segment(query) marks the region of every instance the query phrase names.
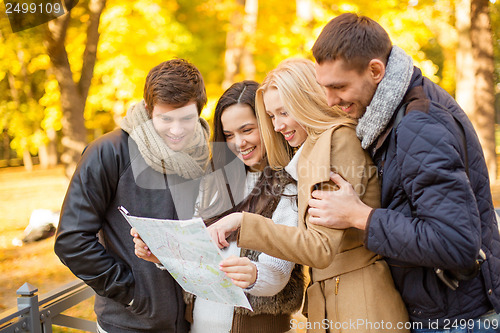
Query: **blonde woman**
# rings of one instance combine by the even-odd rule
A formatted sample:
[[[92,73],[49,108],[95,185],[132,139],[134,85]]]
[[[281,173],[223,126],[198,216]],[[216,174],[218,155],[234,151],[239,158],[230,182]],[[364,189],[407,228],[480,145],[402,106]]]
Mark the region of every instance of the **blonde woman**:
[[[314,189],[319,189],[335,191],[335,187],[330,179],[331,172],[337,173],[353,185],[362,201],[371,207],[379,207],[380,193],[375,167],[368,154],[362,148],[355,132],[355,122],[343,116],[340,110],[328,106],[322,89],[316,82],[313,62],[303,59],[291,59],[283,62],[275,69],[269,73],[257,92],[256,105],[259,123],[270,166],[277,169],[287,166],[287,171],[298,179],[298,228],[273,224],[272,220],[250,213],[235,213],[223,218],[208,229],[221,248],[228,245],[225,237],[239,228],[238,246],[261,251],[273,256],[311,267],[311,282],[307,290],[307,301],[304,311],[308,316],[307,328],[312,332],[408,332],[404,325],[409,317],[399,294],[396,290],[387,265],[383,259],[363,246],[364,234],[359,229],[336,230],[309,224],[308,202]],[[282,136],[290,143],[296,144],[301,136],[297,124],[307,133],[291,162],[288,152],[292,148],[282,142]]]

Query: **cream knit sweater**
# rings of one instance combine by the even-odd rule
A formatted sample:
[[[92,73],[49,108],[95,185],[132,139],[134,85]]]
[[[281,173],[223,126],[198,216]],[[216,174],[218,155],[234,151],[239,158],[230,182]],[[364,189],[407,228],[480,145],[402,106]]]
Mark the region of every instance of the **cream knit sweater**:
[[[272,257],[264,253],[260,253],[258,262],[254,262],[257,268],[258,273],[256,282],[249,288],[244,291],[255,296],[271,296],[276,294],[282,290],[288,282],[294,263]],[[233,318],[234,307],[198,298],[197,297],[194,304],[193,317],[193,323],[191,326],[191,333],[225,333],[230,332]],[[296,227],[298,223],[298,210],[296,202],[293,198],[283,196],[279,202],[272,216],[272,220],[276,223]],[[250,193],[260,176],[260,172],[247,172],[246,183],[245,196]],[[225,258],[232,255],[239,256],[240,251],[235,242],[231,242],[230,246],[221,252]],[[287,195],[297,195],[297,189],[295,184],[289,184],[285,188],[283,193]]]

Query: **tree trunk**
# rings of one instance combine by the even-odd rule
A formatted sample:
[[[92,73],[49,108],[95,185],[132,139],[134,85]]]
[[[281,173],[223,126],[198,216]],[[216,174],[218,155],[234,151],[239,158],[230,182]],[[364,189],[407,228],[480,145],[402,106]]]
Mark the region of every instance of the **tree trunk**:
[[[47,137],[49,138],[49,142],[38,147],[38,155],[41,169],[46,169],[54,167],[57,165],[57,156],[56,141],[55,143],[56,137],[56,131],[53,129],[48,129],[46,132]]]
[[[472,119],[478,133],[479,139],[482,145],[491,182],[495,182],[497,177],[496,147],[495,142],[495,97],[494,74],[495,68],[494,61],[492,32],[490,23],[489,10],[489,0],[472,0],[471,13],[471,36],[473,53],[475,61],[475,84],[474,88],[475,104]]]
[[[244,37],[244,44],[242,48],[242,71],[245,79],[255,79],[256,70],[254,62],[255,46],[255,37],[257,27],[258,9],[258,0],[245,0],[245,13],[243,29]]]
[[[242,7],[241,10],[236,10],[231,17],[231,23],[226,38],[225,67],[224,80],[222,84],[223,89],[227,89],[231,84],[238,80],[237,76],[241,74],[242,79],[254,79],[256,72],[253,55],[255,51],[255,47],[253,43],[257,25],[258,5],[258,0],[237,0],[238,5]]]
[[[5,129],[2,133],[3,137],[3,155],[0,159],[3,159],[9,161],[11,157],[10,139],[6,130]]]
[[[47,150],[48,164],[49,167],[53,167],[57,166],[58,161],[57,146],[57,135],[55,130],[53,129],[48,129],[46,132],[49,142],[47,146]]]
[[[471,0],[458,0],[456,3],[456,25],[458,36],[458,46],[456,54],[456,100],[464,110],[470,118],[474,108],[474,92],[472,88],[475,86],[475,81],[474,62],[471,37]]]
[[[23,162],[24,166],[27,171],[32,171],[33,169],[33,164],[30,152],[26,149],[23,152]]]
[[[235,81],[234,79],[236,75],[239,71],[241,54],[241,47],[242,41],[239,40],[242,38],[241,33],[241,28],[242,16],[239,11],[235,11],[232,15],[231,19],[231,23],[226,35],[226,47],[224,63],[225,67],[224,75],[224,79],[222,85],[224,90],[228,88]]]
[[[89,17],[87,29],[87,38],[86,45],[83,57],[83,63],[79,81],[75,82],[73,79],[73,73],[69,63],[68,56],[65,46],[65,40],[67,31],[71,18],[71,12],[49,22],[46,42],[47,50],[53,66],[54,73],[59,84],[61,95],[61,101],[63,114],[62,123],[62,131],[63,135],[62,142],[64,150],[61,160],[66,166],[66,176],[71,176],[80,158],[81,153],[86,145],[86,131],[84,117],[84,112],[86,100],[95,64],[97,47],[99,36],[98,29],[100,17],[105,5],[105,0],[90,0],[89,5]]]
[[[43,169],[47,169],[49,166],[48,153],[47,144],[46,146],[45,144],[38,147],[38,154],[40,167]]]
[[[459,0],[456,4],[456,25],[458,33],[457,67],[457,80],[456,99],[467,114],[475,128],[484,152],[489,174],[490,182],[496,182],[497,170],[495,143],[494,81],[493,76],[494,71],[493,42],[488,9],[488,0]]]

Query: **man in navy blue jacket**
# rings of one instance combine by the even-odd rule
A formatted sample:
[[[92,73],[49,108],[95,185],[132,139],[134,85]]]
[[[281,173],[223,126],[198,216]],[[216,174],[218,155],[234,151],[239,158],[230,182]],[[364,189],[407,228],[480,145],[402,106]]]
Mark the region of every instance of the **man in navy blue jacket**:
[[[332,173],[332,181],[340,187],[336,192],[315,191],[309,203],[312,223],[337,228],[356,228],[365,230],[365,247],[385,257],[390,266],[394,280],[408,308],[414,332],[466,332],[466,328],[474,328],[473,332],[500,332],[500,257],[500,238],[492,202],[487,169],[481,147],[472,125],[461,108],[449,94],[425,77],[404,51],[392,44],[386,31],[374,20],[348,13],[336,17],[325,26],[313,47],[318,82],[325,88],[329,104],[339,106],[348,116],[358,119],[357,133],[363,147],[369,150],[378,168],[382,189],[382,209],[372,209],[361,202],[350,185],[338,175]]]

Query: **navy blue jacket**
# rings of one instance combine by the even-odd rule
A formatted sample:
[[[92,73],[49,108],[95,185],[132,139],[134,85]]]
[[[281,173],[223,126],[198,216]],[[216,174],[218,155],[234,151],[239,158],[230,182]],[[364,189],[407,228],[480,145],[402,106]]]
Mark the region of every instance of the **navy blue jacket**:
[[[500,313],[500,239],[492,202],[487,169],[480,143],[471,123],[464,112],[452,97],[441,88],[423,76],[419,69],[415,68],[411,83],[402,103],[407,103],[405,115],[393,130],[394,120],[370,149],[381,176],[382,196],[382,208],[373,211],[369,218],[365,244],[367,248],[386,257],[396,285],[401,293],[413,321],[422,322],[424,326],[437,321],[441,327],[456,319],[475,318],[493,308]],[[460,282],[459,287],[454,291],[449,288],[437,277],[434,268],[461,270],[472,267],[481,247],[487,258],[481,268],[481,273],[474,279]],[[466,152],[468,156],[468,175],[464,164]],[[463,132],[452,116],[453,114],[463,127]],[[463,133],[467,143],[467,152],[464,148]]]

